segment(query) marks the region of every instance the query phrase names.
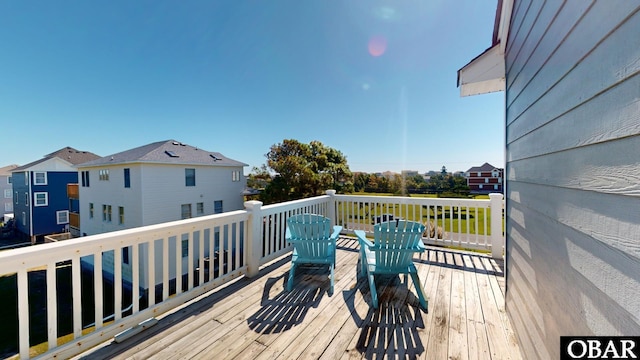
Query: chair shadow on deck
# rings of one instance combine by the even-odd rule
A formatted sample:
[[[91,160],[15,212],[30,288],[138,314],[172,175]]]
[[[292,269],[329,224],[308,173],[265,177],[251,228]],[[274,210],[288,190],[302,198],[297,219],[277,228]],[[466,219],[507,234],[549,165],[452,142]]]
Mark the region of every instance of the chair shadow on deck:
[[[247,319],[248,327],[261,334],[278,333],[289,330],[302,323],[310,308],[316,308],[328,290],[326,286],[318,287],[316,283],[308,283],[304,280],[300,280],[299,277],[309,278],[311,276],[304,274],[296,275],[296,286],[290,291],[285,290],[285,283],[288,276],[288,272],[280,276],[267,279],[263,291],[261,302],[261,308]],[[272,289],[276,289],[280,289],[279,293],[272,295]],[[277,283],[278,287],[274,287]]]
[[[380,303],[377,309],[371,306],[371,296],[366,278],[357,280],[356,285],[349,290],[342,291],[345,302],[351,313],[353,320],[360,329],[360,333],[355,348],[349,351],[356,351],[366,359],[377,359],[389,356],[397,358],[417,358],[426,351],[418,332],[425,327],[418,297],[407,287],[408,281],[399,275],[377,276],[376,282],[380,293],[378,294]],[[358,299],[367,304],[355,304]],[[366,307],[367,311],[365,315],[361,315]],[[360,296],[356,296],[359,292]]]

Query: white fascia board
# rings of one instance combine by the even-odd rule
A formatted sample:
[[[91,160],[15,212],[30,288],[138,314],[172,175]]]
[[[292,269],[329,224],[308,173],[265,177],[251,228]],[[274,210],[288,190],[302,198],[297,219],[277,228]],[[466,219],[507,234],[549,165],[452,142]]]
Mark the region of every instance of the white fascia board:
[[[504,56],[500,48],[500,44],[497,44],[486,51],[459,70],[459,76],[460,96],[466,96],[475,95],[505,90],[505,67]]]

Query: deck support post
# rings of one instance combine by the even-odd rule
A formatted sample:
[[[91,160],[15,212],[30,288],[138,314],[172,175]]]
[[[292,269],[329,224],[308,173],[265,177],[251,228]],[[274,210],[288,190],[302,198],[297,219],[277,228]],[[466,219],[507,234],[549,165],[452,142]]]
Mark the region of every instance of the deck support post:
[[[330,219],[330,224],[331,226],[335,226],[337,222],[336,215],[336,202],[335,198],[336,190],[326,190],[326,194],[330,197],[328,205],[327,214],[326,216]]]
[[[503,195],[500,193],[489,193],[490,200],[491,222],[490,227],[491,231],[491,235],[492,257],[495,259],[503,259],[503,250],[505,243],[503,232]]]
[[[261,231],[262,229],[262,219],[261,208],[263,203],[259,201],[253,200],[244,203],[245,208],[249,213],[248,222],[247,247],[246,245],[247,253],[247,277],[253,277],[257,275],[259,271],[260,261],[263,244]]]

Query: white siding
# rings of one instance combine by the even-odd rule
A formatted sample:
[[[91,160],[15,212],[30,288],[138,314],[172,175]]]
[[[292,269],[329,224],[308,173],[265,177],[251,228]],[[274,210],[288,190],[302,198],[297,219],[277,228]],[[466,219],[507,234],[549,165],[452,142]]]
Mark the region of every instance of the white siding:
[[[506,178],[507,284],[506,307],[515,327],[523,353],[529,358],[559,358],[559,341],[561,335],[632,335],[640,333],[640,221],[637,214],[640,207],[640,38],[640,3],[632,1],[553,1],[515,1],[507,50],[506,136],[507,150]]]
[[[142,197],[140,176],[141,170],[141,164],[125,165],[120,165],[96,168],[82,168],[81,171],[90,171],[90,187],[79,186],[81,232],[90,235],[142,226],[143,222],[141,201]],[[102,209],[103,204],[112,205],[112,222],[103,222]],[[131,188],[124,188],[124,168],[131,168]],[[109,169],[109,181],[99,180],[98,172],[102,169]],[[118,210],[120,206],[124,206],[125,216],[125,223],[120,225],[118,219]],[[94,203],[94,219],[89,218],[89,203]],[[78,178],[81,179],[81,173]]]
[[[214,201],[223,200],[223,211],[230,211],[244,209],[242,192],[245,185],[244,181],[232,182],[232,170],[243,172],[241,167],[220,167],[181,165],[153,165],[145,164],[142,170],[142,179],[145,189],[142,196],[143,216],[144,225],[153,224],[181,219],[181,204],[191,204],[193,217],[196,216],[197,202],[204,202],[204,215],[214,214]],[[185,186],[185,168],[196,168],[196,186]]]

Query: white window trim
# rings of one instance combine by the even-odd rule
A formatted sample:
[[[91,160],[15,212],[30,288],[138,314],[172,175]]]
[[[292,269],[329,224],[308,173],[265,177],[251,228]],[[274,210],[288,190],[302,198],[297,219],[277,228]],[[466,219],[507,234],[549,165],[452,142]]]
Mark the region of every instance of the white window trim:
[[[46,185],[48,184],[47,177],[47,172],[37,171],[38,172],[34,172],[34,184],[32,185]],[[44,176],[44,181],[42,182],[38,182],[38,174],[43,174]]]
[[[13,210],[13,204],[10,202],[6,203],[5,204],[5,212],[12,212]]]
[[[7,199],[12,199],[13,197],[13,193],[11,189],[5,189],[4,192],[4,198]]]
[[[56,220],[57,224],[68,224],[69,222],[69,211],[67,210],[63,210],[59,211],[56,211]],[[62,215],[63,213],[66,218],[66,221],[61,222],[60,219],[60,215]]]
[[[48,193],[46,192],[34,192],[34,207],[41,207],[48,206]],[[40,203],[38,200],[38,195],[44,195],[44,203]]]

